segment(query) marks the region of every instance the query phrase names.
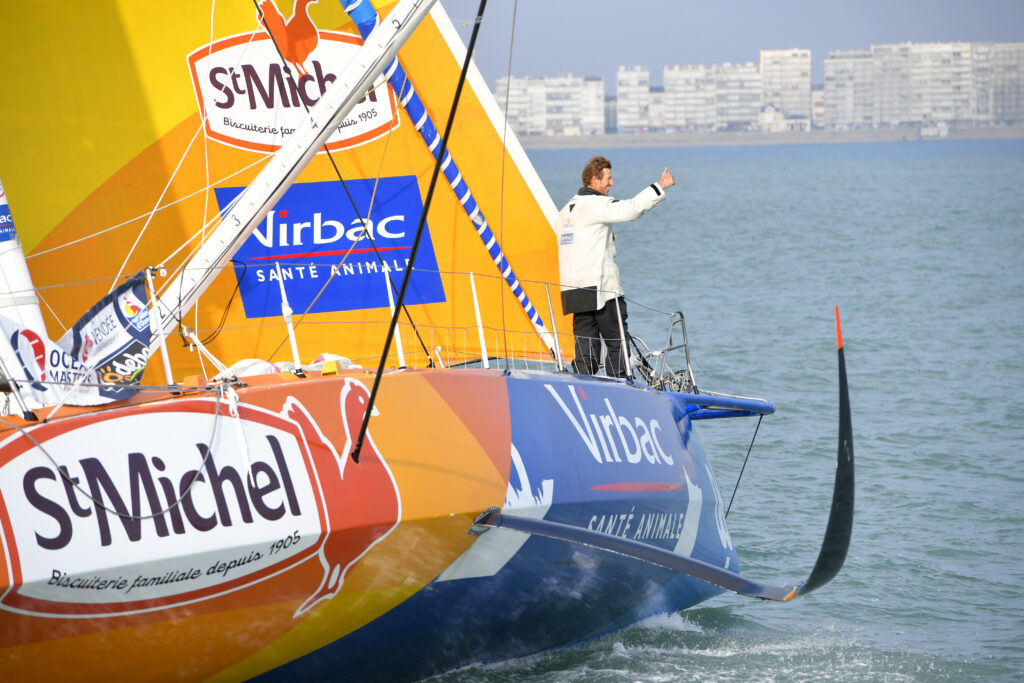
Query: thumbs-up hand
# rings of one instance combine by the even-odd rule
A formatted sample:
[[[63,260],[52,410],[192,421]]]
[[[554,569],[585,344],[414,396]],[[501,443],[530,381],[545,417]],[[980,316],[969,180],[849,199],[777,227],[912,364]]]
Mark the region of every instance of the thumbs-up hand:
[[[673,175],[669,172],[666,166],[661,175],[661,177],[658,183],[662,189],[666,189],[671,186],[675,184],[675,180]]]

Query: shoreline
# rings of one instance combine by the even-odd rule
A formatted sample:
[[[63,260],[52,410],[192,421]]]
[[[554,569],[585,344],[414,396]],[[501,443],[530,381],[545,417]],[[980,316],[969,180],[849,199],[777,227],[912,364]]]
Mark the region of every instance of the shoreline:
[[[659,147],[763,145],[792,144],[819,144],[865,142],[917,141],[927,142],[945,140],[1003,139],[1024,138],[1024,125],[950,129],[947,135],[940,137],[921,137],[919,128],[867,129],[843,131],[829,130],[813,130],[809,132],[732,132],[609,134],[569,136],[518,136],[524,149],[567,149],[590,148]]]

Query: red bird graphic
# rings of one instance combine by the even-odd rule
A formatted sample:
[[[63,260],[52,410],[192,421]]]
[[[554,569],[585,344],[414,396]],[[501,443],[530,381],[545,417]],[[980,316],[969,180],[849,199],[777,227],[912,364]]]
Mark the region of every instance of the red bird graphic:
[[[319,41],[318,30],[308,15],[308,6],[319,0],[296,0],[292,16],[286,21],[272,0],[261,0],[259,21],[265,28],[276,44],[281,54],[285,60],[295,66],[301,77],[309,74],[302,65],[316,47]]]
[[[311,453],[324,493],[324,499],[330,530],[322,539],[318,553],[324,572],[321,584],[296,612],[296,616],[306,613],[316,605],[335,596],[340,591],[348,570],[374,545],[396,529],[401,518],[401,503],[397,485],[389,468],[368,431],[359,463],[352,461],[349,455],[369,401],[369,392],[363,384],[347,377],[340,396],[341,428],[335,442],[345,444],[339,454],[307,413],[295,403],[287,404],[287,415],[300,426],[304,434],[320,436],[310,443],[320,443]]]

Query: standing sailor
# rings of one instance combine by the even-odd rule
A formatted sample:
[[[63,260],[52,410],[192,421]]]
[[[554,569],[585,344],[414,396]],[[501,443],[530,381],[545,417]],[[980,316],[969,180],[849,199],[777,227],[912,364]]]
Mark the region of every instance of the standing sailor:
[[[608,196],[609,189],[614,186],[610,161],[601,156],[593,156],[582,171],[583,186],[558,214],[555,225],[559,243],[559,262],[562,287],[561,296],[564,313],[573,313],[573,331],[576,338],[574,372],[594,375],[599,365],[601,339],[607,347],[606,374],[611,377],[627,377],[626,366],[621,340],[628,337],[626,305],[616,261],[615,235],[611,224],[635,220],[665,199],[665,190],[676,183],[666,166],[659,181],[645,188],[631,199],[619,201]]]

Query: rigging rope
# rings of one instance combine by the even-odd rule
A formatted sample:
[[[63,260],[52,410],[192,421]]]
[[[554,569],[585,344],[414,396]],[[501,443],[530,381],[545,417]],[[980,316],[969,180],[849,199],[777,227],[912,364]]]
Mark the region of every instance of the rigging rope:
[[[162,509],[155,511],[147,515],[133,515],[107,506],[103,500],[97,498],[82,488],[78,478],[71,477],[66,468],[59,465],[54,458],[30,432],[21,426],[0,418],[0,423],[18,431],[29,440],[44,454],[61,478],[65,481],[65,485],[70,486],[92,503],[99,509],[122,518],[140,521],[160,517],[178,507],[190,494],[192,488],[197,481],[201,481],[202,474],[200,470],[204,467],[213,454],[213,449],[218,429],[218,423],[220,416],[220,408],[225,385],[220,383],[216,388],[216,403],[214,407],[214,420],[208,447],[203,457],[199,467],[194,473],[185,489],[181,491],[179,497]]]
[[[367,431],[370,418],[397,323],[399,309],[404,300],[426,224],[426,220],[441,169],[442,161],[446,156],[447,145],[452,130],[457,108],[467,76],[487,0],[481,0],[463,65],[440,146],[410,255],[409,266],[404,277],[376,373],[372,390],[367,405],[358,437],[350,457],[358,464],[360,451]]]
[[[500,187],[499,222],[499,242],[504,245],[504,208],[505,168],[506,156],[505,152],[508,129],[508,112],[512,61],[515,37],[516,16],[518,4],[518,0],[513,3],[513,10],[506,77],[505,105],[503,109],[503,120]],[[504,348],[508,348],[506,319],[505,314],[505,299],[502,295],[500,301]],[[505,352],[505,375],[510,374],[509,365],[509,354]]]
[[[137,236],[135,241],[126,255],[124,260],[109,289],[108,294],[115,289],[121,276],[124,272],[134,252],[149,226],[160,205],[170,188],[189,152],[199,135],[204,129],[202,123],[189,143],[177,164],[166,184],[152,211],[149,212],[146,222]]]
[[[725,518],[727,518],[735,497],[754,443],[760,425],[764,415],[760,415],[750,444],[737,479],[734,489],[725,513]]]

